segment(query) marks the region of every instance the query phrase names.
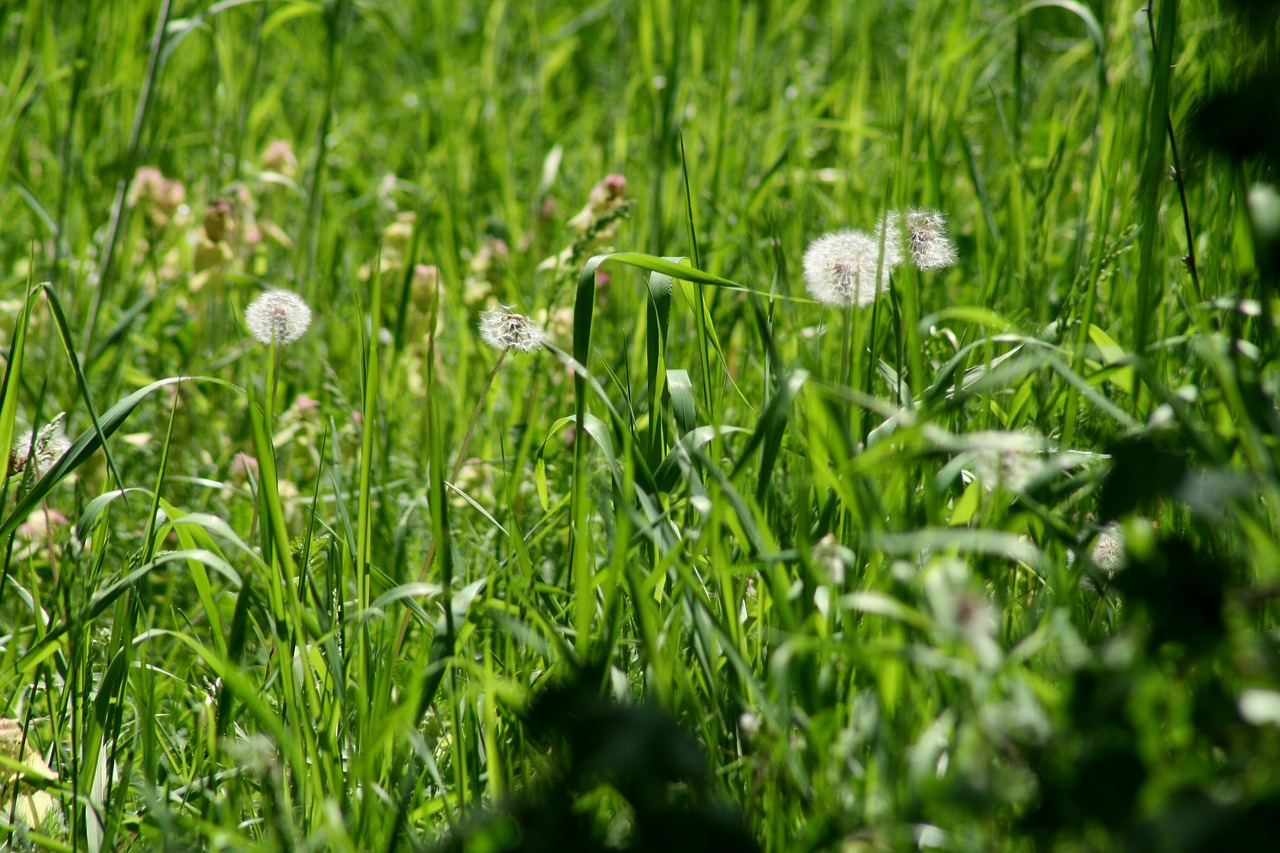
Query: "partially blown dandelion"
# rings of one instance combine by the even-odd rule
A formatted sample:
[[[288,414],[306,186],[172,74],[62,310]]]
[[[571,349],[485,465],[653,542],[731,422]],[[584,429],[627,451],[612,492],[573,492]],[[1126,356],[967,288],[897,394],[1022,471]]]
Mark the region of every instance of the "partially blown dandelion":
[[[956,249],[947,236],[945,216],[942,212],[935,210],[913,210],[907,213],[906,222],[910,256],[913,264],[920,270],[934,270],[952,266],[956,260]]]
[[[71,448],[71,443],[63,431],[62,423],[66,413],[59,413],[47,424],[39,429],[33,436],[29,433],[16,439],[10,451],[8,468],[11,474],[23,471],[34,457],[35,475],[38,479]]]
[[[869,305],[882,293],[888,290],[890,269],[901,261],[901,253],[895,241],[885,239],[882,258],[881,241],[862,231],[844,230],[825,235],[812,242],[805,253],[803,264],[806,287],[813,297],[824,304],[840,307]]]
[[[523,315],[507,312],[505,306],[485,311],[481,314],[479,328],[481,338],[487,345],[502,351],[513,349],[532,353],[542,347],[547,341],[547,334],[542,328]]]
[[[1091,559],[1100,571],[1109,579],[1127,565],[1126,540],[1124,529],[1115,523],[1111,523],[1104,528],[1099,535],[1090,554]]]
[[[905,218],[906,246],[912,265],[923,271],[942,269],[954,264],[957,256],[955,245],[947,238],[945,213],[931,209],[914,209],[907,212]],[[876,240],[882,239],[887,247],[891,245],[899,258],[902,253],[903,236],[902,232],[903,218],[896,212],[891,211],[883,215],[876,229]]]
[[[300,338],[306,331],[311,321],[312,313],[305,301],[295,293],[280,289],[273,289],[263,293],[248,306],[245,312],[245,322],[253,336],[264,344],[270,344],[273,340],[279,345],[291,344]]]

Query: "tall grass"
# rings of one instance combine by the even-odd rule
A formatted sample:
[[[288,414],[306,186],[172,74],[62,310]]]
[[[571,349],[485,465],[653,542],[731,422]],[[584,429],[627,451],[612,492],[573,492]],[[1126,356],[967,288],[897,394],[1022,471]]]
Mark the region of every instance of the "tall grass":
[[[1218,158],[1189,128],[1209,93],[1257,66],[1248,25],[1211,2],[1106,3],[601,3],[30,2],[0,7],[0,295],[8,314],[0,444],[13,447],[0,510],[0,716],[21,722],[22,739],[0,751],[0,844],[20,849],[706,849],[1260,849],[1277,808],[1280,729],[1274,296],[1259,161]],[[813,238],[911,207],[945,210],[960,262],[942,272],[895,268],[890,291],[868,308],[830,309],[808,297],[800,259]],[[247,332],[241,309],[267,287],[295,290],[316,316],[297,343],[262,346]],[[477,336],[478,314],[501,304],[546,326],[549,346],[496,355]]]

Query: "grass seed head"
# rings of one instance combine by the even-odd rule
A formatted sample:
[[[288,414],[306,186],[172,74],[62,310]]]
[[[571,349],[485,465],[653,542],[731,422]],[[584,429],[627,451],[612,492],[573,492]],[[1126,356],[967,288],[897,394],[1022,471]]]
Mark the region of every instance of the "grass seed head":
[[[245,322],[253,336],[262,343],[269,344],[274,340],[280,345],[291,344],[300,338],[306,331],[310,324],[312,316],[311,310],[304,300],[296,294],[282,289],[273,289],[263,293],[249,305],[245,312]]]

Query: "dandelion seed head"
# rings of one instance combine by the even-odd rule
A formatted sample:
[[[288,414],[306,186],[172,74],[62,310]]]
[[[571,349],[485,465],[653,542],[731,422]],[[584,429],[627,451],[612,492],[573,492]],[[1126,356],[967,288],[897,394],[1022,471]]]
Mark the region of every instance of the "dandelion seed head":
[[[245,312],[245,322],[252,335],[262,343],[269,344],[274,340],[279,345],[291,344],[300,338],[306,331],[311,321],[312,313],[305,301],[295,293],[279,289],[265,291],[248,306]]]
[[[1110,582],[1116,574],[1127,566],[1126,536],[1123,527],[1113,522],[1103,527],[1098,534],[1093,546],[1089,553],[1089,559],[1102,575],[1105,582]],[[1098,587],[1088,573],[1083,573],[1079,580],[1079,586],[1089,592],[1098,592]],[[1067,552],[1068,566],[1074,562],[1074,554]]]
[[[947,238],[945,214],[936,210],[910,210],[906,217],[906,229],[912,263],[920,270],[934,270],[948,267],[956,263],[957,253],[954,244]]]
[[[16,473],[24,469],[34,457],[36,478],[42,476],[71,448],[71,441],[67,438],[62,425],[65,416],[65,412],[61,412],[48,423],[35,432],[34,436],[29,432],[16,438],[10,450],[9,467],[10,473]]]
[[[1106,526],[1099,535],[1090,554],[1091,559],[1100,571],[1110,578],[1125,566],[1127,561],[1126,552],[1126,543],[1124,531],[1119,525],[1113,523]]]
[[[885,242],[882,259],[881,241],[863,231],[843,230],[820,237],[810,244],[804,256],[803,267],[807,290],[816,299],[824,304],[840,307],[870,305],[881,292],[888,291],[890,270],[901,260],[900,251],[891,243]]]
[[[486,310],[480,317],[479,330],[482,340],[488,345],[499,350],[515,349],[525,352],[534,352],[547,342],[547,334],[542,328],[523,315],[508,312],[504,305],[494,309]]]
[[[882,213],[877,221],[873,236],[878,245],[883,244],[894,259],[896,263],[900,263],[902,259],[902,248],[901,217],[897,211],[890,210]]]

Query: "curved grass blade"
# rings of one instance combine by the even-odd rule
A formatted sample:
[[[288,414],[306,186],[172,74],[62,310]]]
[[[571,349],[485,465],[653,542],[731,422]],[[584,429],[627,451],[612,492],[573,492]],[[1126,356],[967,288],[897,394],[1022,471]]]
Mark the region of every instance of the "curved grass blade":
[[[791,373],[767,404],[747,444],[736,462],[730,477],[734,479],[756,452],[760,449],[760,464],[755,495],[758,502],[762,501],[769,487],[773,469],[791,412],[792,402],[808,379],[809,373],[801,368]]]
[[[666,425],[660,409],[664,396],[660,384],[664,379],[663,372],[673,284],[673,278],[665,273],[651,272],[648,280],[647,333],[646,337],[647,353],[647,383],[649,398],[650,436],[649,456],[651,465],[664,445],[662,433]]]
[[[243,393],[236,385],[214,377],[170,377],[152,383],[128,395],[109,409],[101,418],[97,428],[86,431],[72,445],[68,450],[31,488],[0,523],[0,539],[4,539],[14,532],[26,517],[49,493],[53,488],[93,455],[105,439],[116,432],[141,401],[157,389],[184,381],[204,381],[216,383],[238,392]]]
[[[687,371],[679,369],[673,369],[667,371],[667,383],[673,412],[679,430],[682,435],[693,431],[696,426],[697,420],[692,380]]]
[[[13,445],[13,433],[17,412],[19,380],[24,360],[27,329],[30,312],[31,296],[30,294],[19,311],[10,347],[3,382],[0,386],[0,446],[6,454],[6,461],[4,479],[6,486],[9,478],[7,453]]]
[[[76,379],[77,385],[103,449],[108,467],[117,484],[123,485],[123,480],[116,465],[115,460],[106,444],[99,418],[74,346],[68,324],[57,293],[48,281],[40,285],[47,298],[63,347]]]
[[[164,553],[129,573],[106,588],[95,593],[87,606],[70,620],[53,628],[25,653],[17,664],[18,671],[26,675],[61,647],[62,640],[71,625],[81,628],[99,616],[123,594],[131,589],[152,572],[174,562],[196,561],[223,576],[238,586],[241,582],[240,576],[230,564],[218,554],[201,549],[192,551],[184,550]]]

